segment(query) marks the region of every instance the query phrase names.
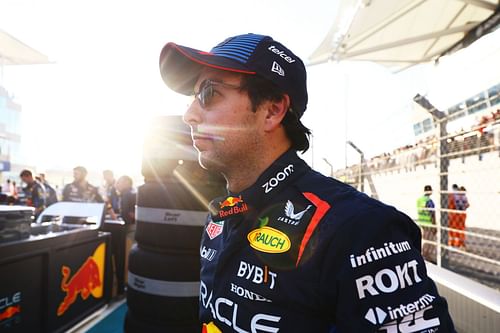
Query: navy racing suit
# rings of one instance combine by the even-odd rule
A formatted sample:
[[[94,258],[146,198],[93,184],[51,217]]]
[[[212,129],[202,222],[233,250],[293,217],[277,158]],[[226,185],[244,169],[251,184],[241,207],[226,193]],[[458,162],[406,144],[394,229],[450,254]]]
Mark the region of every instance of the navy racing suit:
[[[100,203],[104,201],[99,193],[98,188],[94,186],[87,182],[83,185],[77,182],[73,182],[66,185],[63,190],[62,195],[62,201],[79,202],[98,202]]]
[[[273,163],[258,179],[254,185],[240,193],[230,193],[228,197],[217,198],[210,203],[210,215],[206,223],[201,242],[200,316],[204,332],[356,332],[365,332],[455,332],[445,299],[439,296],[434,282],[427,276],[425,264],[420,253],[421,237],[419,229],[409,217],[395,209],[369,197],[348,185],[314,171],[291,149]]]

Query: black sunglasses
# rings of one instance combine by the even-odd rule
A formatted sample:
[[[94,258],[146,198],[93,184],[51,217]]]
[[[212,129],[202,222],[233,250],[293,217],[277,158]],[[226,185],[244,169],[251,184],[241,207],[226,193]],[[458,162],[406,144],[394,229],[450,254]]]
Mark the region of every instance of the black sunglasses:
[[[217,81],[214,81],[207,79],[200,84],[199,91],[194,93],[194,97],[198,100],[199,103],[202,108],[206,108],[210,105],[215,94],[214,86],[221,86],[226,88],[237,89],[241,89],[241,86],[233,85]]]

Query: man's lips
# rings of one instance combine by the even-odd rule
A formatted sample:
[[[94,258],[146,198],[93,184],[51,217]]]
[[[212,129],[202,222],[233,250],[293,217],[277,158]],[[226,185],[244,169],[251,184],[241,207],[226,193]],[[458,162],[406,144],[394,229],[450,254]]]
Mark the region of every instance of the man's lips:
[[[193,133],[192,136],[193,140],[212,140],[212,135],[200,133]]]
[[[193,141],[201,140],[220,141],[224,141],[224,139],[223,137],[212,134],[203,133],[195,132],[197,133],[192,133],[192,137]]]

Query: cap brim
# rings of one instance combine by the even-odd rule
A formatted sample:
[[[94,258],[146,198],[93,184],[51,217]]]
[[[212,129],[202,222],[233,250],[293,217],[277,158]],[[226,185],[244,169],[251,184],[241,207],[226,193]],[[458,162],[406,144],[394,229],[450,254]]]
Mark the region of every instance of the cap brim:
[[[204,67],[208,67],[233,72],[247,74],[255,74],[255,72],[249,70],[242,64],[234,60],[210,53],[175,44],[176,43],[168,43],[163,48],[160,55],[160,71],[162,78],[168,87],[175,91],[185,95],[192,95],[195,83],[199,76],[201,71]]]

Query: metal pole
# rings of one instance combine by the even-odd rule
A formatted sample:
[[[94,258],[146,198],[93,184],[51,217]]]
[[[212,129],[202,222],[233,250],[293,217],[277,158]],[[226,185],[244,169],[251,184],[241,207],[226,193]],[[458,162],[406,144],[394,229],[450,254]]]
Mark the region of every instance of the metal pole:
[[[0,86],[4,85],[3,84],[4,74],[4,59],[0,54]]]
[[[447,228],[448,226],[448,212],[443,210],[443,208],[448,208],[448,178],[449,158],[447,157],[448,149],[446,138],[447,136],[447,131],[446,127],[448,119],[445,113],[436,109],[427,99],[419,94],[418,94],[412,99],[432,115],[434,122],[438,124],[436,134],[436,136],[439,141],[439,148],[437,152],[437,161],[439,169],[440,181],[440,189],[439,193],[440,197],[440,204],[436,209],[436,216],[440,216],[440,219],[437,230],[437,262],[438,266],[448,267],[448,260],[445,252],[442,248],[442,244],[448,245],[448,233],[446,228],[444,233],[442,227]]]
[[[333,165],[325,158],[322,159],[329,165],[330,169],[330,177],[334,178],[333,177],[333,173],[334,175],[333,169]]]
[[[364,174],[363,170],[364,162],[364,154],[353,142],[348,140],[348,141],[345,142],[348,144],[356,150],[360,155],[360,162],[358,178],[358,182],[360,185],[360,191],[363,192],[364,192]]]
[[[311,135],[311,142],[310,140],[311,144],[311,168],[315,169],[314,168],[314,137],[315,136]]]

